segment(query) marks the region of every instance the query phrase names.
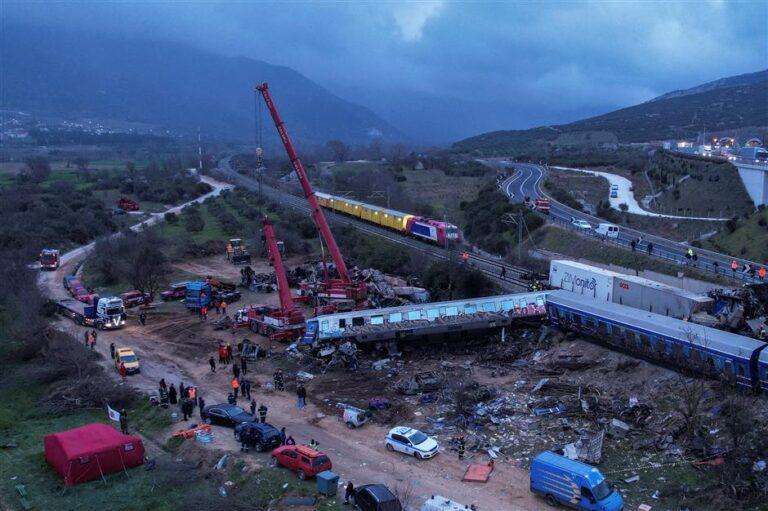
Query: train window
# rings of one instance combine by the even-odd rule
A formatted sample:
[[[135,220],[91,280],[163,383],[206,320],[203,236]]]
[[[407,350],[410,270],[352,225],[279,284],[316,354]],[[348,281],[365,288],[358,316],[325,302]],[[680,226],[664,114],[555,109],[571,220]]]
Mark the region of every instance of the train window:
[[[595,318],[591,317],[587,317],[585,322],[586,324],[586,326],[593,328],[597,326],[597,322]]]
[[[573,313],[575,314],[572,314],[573,322],[576,323],[581,324],[582,322],[582,320],[581,315],[577,314]]]
[[[598,329],[597,327],[598,332],[604,335],[608,335],[608,326],[606,322],[602,321],[601,320],[598,324]]]
[[[428,320],[432,320],[436,319],[439,315],[439,312],[437,308],[432,308],[434,309],[428,309],[427,312],[427,318]]]
[[[320,326],[320,330],[326,332],[324,331],[328,331],[329,323],[329,321],[327,320],[322,320]]]
[[[733,375],[734,371],[733,370],[733,364],[731,360],[726,360],[723,366],[723,372],[724,372],[729,375]]]
[[[364,317],[356,317],[352,318],[352,325],[355,326],[362,326],[365,324],[365,320]]]
[[[488,312],[495,312],[496,308],[495,309],[495,304],[492,302],[486,302],[482,304],[483,311]]]
[[[394,323],[402,321],[403,317],[402,313],[398,312],[399,313],[393,313],[389,315],[389,322]]]
[[[343,329],[344,328],[346,327],[346,318],[340,318],[338,321],[339,328]]]
[[[640,334],[640,345],[641,349],[648,351],[650,351],[651,347],[651,344],[650,339],[647,335],[643,334]]]
[[[372,316],[370,320],[371,325],[380,325],[384,323],[384,317],[380,315],[378,316]]]
[[[711,357],[707,357],[706,362],[707,370],[710,372],[714,373],[715,371],[715,362],[713,358]]]
[[[421,317],[421,311],[419,310],[414,310],[412,311],[408,311],[407,314],[407,319],[410,320],[419,320]]]
[[[477,312],[477,306],[474,304],[466,304],[464,308],[464,313],[467,314],[473,314]]]
[[[454,316],[458,315],[458,309],[456,306],[446,307],[446,315],[449,316]]]
[[[445,316],[446,314],[446,307],[440,307],[439,310],[439,315],[441,316]]]
[[[545,303],[544,297],[542,296],[537,296],[536,299],[536,305],[539,306],[543,306]]]
[[[513,309],[514,308],[513,301],[511,300],[505,300],[503,301],[502,302],[502,307],[503,311],[509,311]]]
[[[744,367],[742,364],[738,364],[737,367],[737,369],[739,376],[745,376],[745,372]]]

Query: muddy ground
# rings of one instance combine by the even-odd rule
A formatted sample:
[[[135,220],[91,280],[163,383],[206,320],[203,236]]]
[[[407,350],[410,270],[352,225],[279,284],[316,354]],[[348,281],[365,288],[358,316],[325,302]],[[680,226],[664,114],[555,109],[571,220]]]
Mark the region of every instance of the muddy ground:
[[[528,465],[532,457],[543,449],[557,449],[605,429],[601,467],[633,506],[642,503],[669,507],[657,490],[668,492],[663,466],[685,459],[657,440],[673,428],[673,416],[684,381],[677,373],[578,339],[567,338],[546,328],[522,328],[508,333],[503,344],[498,337],[467,345],[401,346],[401,356],[391,357],[384,350],[359,353],[359,369],[327,368],[325,359],[287,355],[284,344],[274,343],[247,330],[213,330],[214,311],[207,322],[185,311],[181,302],[155,303],[148,311],[147,326],[139,326],[136,309],[130,310],[125,329],[100,333],[97,347],[110,371],[109,342],[132,347],[141,359],[142,373],[129,378],[127,383],[145,392],[156,392],[160,377],[177,386],[180,382],[197,384],[207,404],[225,402],[232,377],[231,365],[219,366],[214,374],[207,364],[221,340],[235,345],[245,337],[266,348],[269,356],[249,365],[248,378],[254,382],[253,399],[269,406],[268,421],[304,444],[314,438],[331,458],[342,483],[351,480],[356,484],[381,482],[393,488],[408,488],[422,500],[436,493],[485,510],[546,509],[546,505],[529,491]],[[410,425],[436,436],[441,445],[441,454],[430,460],[421,461],[384,450],[384,436],[392,425]],[[261,467],[267,467],[268,454],[241,454],[230,429],[214,427],[214,443],[184,446],[187,454],[227,451]],[[365,407],[371,397],[386,397],[392,407],[374,414],[373,423],[351,431],[341,422],[338,401]],[[178,272],[239,281],[239,268],[228,263],[222,255],[178,264]],[[395,387],[422,371],[434,371],[441,380],[437,391],[404,396]],[[495,457],[495,469],[488,483],[462,483],[461,478],[469,463],[485,464]],[[60,280],[76,263],[74,257],[57,271],[42,276],[46,292],[53,297],[66,297]],[[309,406],[299,411],[295,406],[295,373],[306,370],[315,376],[307,385]],[[242,300],[229,308],[254,303],[276,304],[278,295],[245,292]],[[286,371],[286,392],[271,391],[272,374],[278,366]],[[452,438],[466,436],[468,458],[459,461]],[[63,318],[57,324],[80,340],[84,330]],[[617,431],[609,422],[615,418],[630,426],[629,432]],[[258,272],[270,271],[264,261],[254,260],[253,268]],[[534,410],[556,408],[562,404],[564,410],[537,416]],[[708,391],[714,395],[722,390],[712,381]],[[641,475],[639,482],[622,482],[633,475]],[[165,432],[168,436],[182,425],[176,425]],[[374,363],[390,357],[387,363]]]

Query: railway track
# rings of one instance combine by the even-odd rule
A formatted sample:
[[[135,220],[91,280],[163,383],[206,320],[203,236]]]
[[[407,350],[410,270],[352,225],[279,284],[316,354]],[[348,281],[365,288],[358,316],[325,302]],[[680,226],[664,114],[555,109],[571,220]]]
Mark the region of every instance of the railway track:
[[[461,257],[459,247],[449,250],[432,245],[340,214],[326,211],[326,217],[331,224],[351,227],[362,232],[384,239],[388,241],[417,251],[435,260],[446,260]],[[505,290],[513,291],[528,290],[528,282],[523,277],[531,272],[527,269],[508,264],[501,259],[469,252],[469,263]],[[295,210],[306,214],[310,213],[309,206],[304,198],[292,194],[264,184],[259,185],[258,181],[238,173],[230,167],[228,157],[221,162],[219,169],[229,180],[235,184],[254,191],[261,189],[261,193],[271,200]],[[506,267],[507,275],[506,279],[501,279],[500,275],[502,267]]]

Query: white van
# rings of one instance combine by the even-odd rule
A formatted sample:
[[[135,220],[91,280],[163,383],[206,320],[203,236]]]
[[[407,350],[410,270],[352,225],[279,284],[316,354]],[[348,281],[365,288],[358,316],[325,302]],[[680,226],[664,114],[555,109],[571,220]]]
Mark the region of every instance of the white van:
[[[600,235],[611,238],[619,238],[619,228],[617,225],[605,223],[600,223],[594,230]]]

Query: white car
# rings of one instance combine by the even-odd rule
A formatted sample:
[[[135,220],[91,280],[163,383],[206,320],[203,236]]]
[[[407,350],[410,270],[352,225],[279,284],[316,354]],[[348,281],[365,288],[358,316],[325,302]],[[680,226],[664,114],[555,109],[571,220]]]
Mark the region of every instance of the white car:
[[[392,452],[396,451],[413,456],[419,459],[425,459],[433,457],[439,452],[439,447],[438,442],[434,439],[416,429],[404,426],[399,426],[390,430],[386,436],[385,443],[387,450]]]
[[[578,229],[588,230],[592,230],[592,227],[590,223],[585,220],[572,217],[571,222],[572,225]]]

